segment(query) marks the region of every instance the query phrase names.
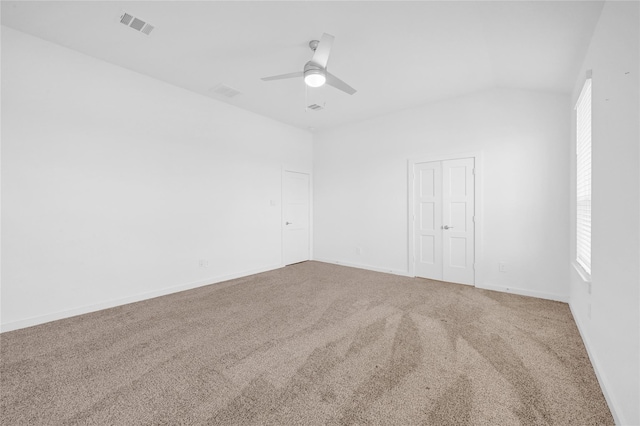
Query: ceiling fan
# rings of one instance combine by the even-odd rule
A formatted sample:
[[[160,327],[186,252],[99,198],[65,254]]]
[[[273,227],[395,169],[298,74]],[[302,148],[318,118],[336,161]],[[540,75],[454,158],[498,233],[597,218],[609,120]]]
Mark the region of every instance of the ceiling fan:
[[[314,52],[312,59],[305,64],[303,71],[262,78],[263,81],[268,81],[293,78],[304,77],[304,82],[310,87],[319,87],[325,84],[325,83],[346,93],[352,95],[357,92],[356,90],[332,74],[327,71],[327,65],[331,48],[334,40],[334,36],[324,33],[319,41],[315,40],[309,41],[309,46]]]

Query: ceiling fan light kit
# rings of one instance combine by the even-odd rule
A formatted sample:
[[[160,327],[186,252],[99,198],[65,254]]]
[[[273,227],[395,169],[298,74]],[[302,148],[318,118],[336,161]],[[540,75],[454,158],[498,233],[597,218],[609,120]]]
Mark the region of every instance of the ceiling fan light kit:
[[[323,69],[309,62],[305,65],[304,74],[304,81],[307,86],[315,88],[320,87],[324,85],[326,81],[326,77]]]
[[[320,87],[324,85],[326,81],[326,77],[320,73],[310,73],[305,75],[305,79],[304,80],[307,85],[308,86],[314,88]]]
[[[306,85],[310,87],[315,88],[323,86],[325,83],[346,93],[352,95],[357,91],[338,78],[327,71],[327,65],[331,48],[334,38],[331,34],[324,33],[321,40],[313,40],[309,42],[309,46],[314,53],[312,59],[306,63],[302,72],[296,72],[269,77],[262,78],[263,81],[268,81],[302,77]]]

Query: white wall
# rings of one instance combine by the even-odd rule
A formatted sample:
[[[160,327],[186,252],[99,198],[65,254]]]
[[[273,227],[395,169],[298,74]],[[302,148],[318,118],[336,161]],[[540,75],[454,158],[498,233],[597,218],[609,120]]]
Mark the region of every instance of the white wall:
[[[483,205],[477,206],[482,220],[478,225],[483,240],[476,281],[478,286],[512,291],[557,300],[568,300],[568,280],[569,218],[567,206],[569,180],[566,170],[569,157],[570,120],[568,96],[515,90],[497,89],[445,101],[317,134],[314,139],[314,194],[315,258],[403,274],[408,272],[407,160],[473,151],[481,152],[483,160],[480,177]],[[508,262],[509,272],[498,272],[499,261]],[[355,246],[362,247],[362,255],[356,255]]]
[[[592,70],[592,282],[590,295],[588,284],[583,281],[574,268],[570,266],[570,304],[604,391],[618,424],[640,425],[639,362],[640,307],[639,303],[640,269],[639,257],[640,253],[639,158],[640,133],[639,126],[640,109],[639,66],[640,35],[638,30],[640,19],[638,2],[606,2],[572,95],[572,106],[576,102],[585,79],[586,70]],[[571,260],[575,257],[575,130],[572,137],[571,175]]]
[[[281,165],[311,171],[311,134],[183,90],[16,31],[2,27],[2,329],[7,330],[280,266],[281,262]],[[199,267],[199,258],[209,262],[209,267]]]

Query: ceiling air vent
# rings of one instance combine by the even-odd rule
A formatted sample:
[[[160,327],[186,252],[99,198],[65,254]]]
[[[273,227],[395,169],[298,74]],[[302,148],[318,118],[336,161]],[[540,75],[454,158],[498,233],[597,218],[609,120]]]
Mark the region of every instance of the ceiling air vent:
[[[228,98],[232,98],[240,94],[241,94],[241,92],[233,88],[223,84],[219,84],[210,89],[211,92],[218,95],[224,96]]]
[[[125,12],[120,15],[119,21],[123,24],[147,35],[149,35],[154,28],[151,24],[148,23]]]
[[[149,35],[154,28],[153,26],[147,23],[147,25],[142,28],[141,32],[147,35]]]
[[[122,13],[124,14],[121,17],[120,22],[125,25],[129,25],[131,22],[133,18],[134,17],[126,13]]]
[[[323,109],[323,107],[319,105],[315,104],[312,104],[307,107],[308,110],[318,111]]]

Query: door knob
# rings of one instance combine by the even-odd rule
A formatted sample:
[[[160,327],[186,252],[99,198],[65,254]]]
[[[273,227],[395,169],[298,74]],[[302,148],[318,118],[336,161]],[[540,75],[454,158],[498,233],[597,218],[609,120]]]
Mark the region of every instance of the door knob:
[[[447,229],[452,229],[453,227],[454,226],[449,227],[451,226],[446,225],[442,227],[444,228],[442,229],[449,230]]]
[[[293,223],[287,221],[286,224],[286,225],[293,224]]]

